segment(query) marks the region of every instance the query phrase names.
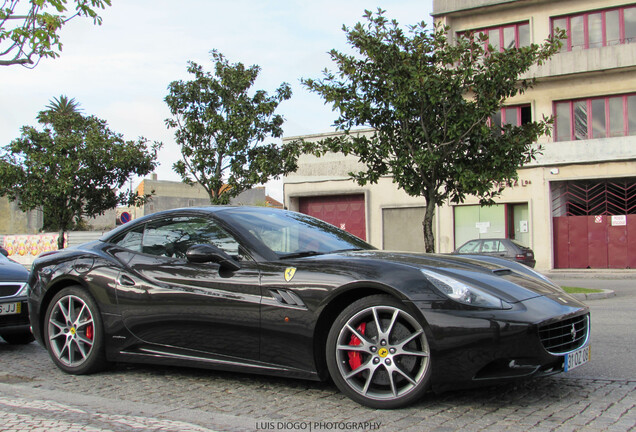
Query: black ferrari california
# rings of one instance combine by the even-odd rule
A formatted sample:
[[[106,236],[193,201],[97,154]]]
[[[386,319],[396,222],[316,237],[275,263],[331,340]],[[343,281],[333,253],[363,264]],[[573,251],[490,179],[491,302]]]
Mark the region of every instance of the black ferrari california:
[[[321,380],[331,378],[340,390],[359,403],[376,408],[397,408],[415,401],[427,390],[552,374],[575,368],[589,360],[589,309],[535,271],[520,264],[495,258],[484,260],[453,256],[380,251],[347,232],[304,214],[267,208],[229,207],[181,209],[152,214],[122,226],[91,243],[42,256],[35,261],[29,281],[29,311],[34,335],[46,348],[56,366],[71,374],[85,374],[99,371],[109,362],[137,362],[204,367]]]

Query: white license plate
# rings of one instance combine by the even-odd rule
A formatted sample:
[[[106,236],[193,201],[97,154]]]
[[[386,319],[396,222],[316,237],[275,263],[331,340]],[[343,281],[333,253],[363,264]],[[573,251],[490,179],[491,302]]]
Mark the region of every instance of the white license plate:
[[[22,303],[19,302],[15,303],[10,303],[0,304],[0,315],[4,315],[19,314],[21,311],[21,304]]]
[[[590,344],[578,350],[567,354],[566,354],[564,362],[564,371],[567,372],[586,363],[590,360],[591,355],[591,351]]]

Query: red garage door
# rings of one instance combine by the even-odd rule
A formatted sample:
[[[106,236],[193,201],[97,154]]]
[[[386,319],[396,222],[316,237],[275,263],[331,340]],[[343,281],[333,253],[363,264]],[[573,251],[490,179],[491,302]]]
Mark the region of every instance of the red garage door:
[[[558,182],[551,182],[554,243],[554,252],[555,268],[636,268],[636,181],[633,177],[626,179],[588,180]]]
[[[363,194],[357,194],[355,195],[340,195],[313,197],[305,197],[299,199],[299,211],[322,220],[347,231],[352,234],[366,241],[365,203]]]
[[[555,263],[555,268],[636,268],[636,215],[625,215],[612,223],[612,216],[599,215],[595,216],[568,216],[553,218]]]

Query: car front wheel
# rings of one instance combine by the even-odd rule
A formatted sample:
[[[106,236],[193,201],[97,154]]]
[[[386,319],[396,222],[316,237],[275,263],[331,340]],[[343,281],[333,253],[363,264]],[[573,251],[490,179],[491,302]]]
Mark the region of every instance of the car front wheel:
[[[47,310],[44,326],[44,337],[47,349],[52,359],[58,367],[68,373],[75,374],[89,374],[103,369],[106,364],[104,349],[104,336],[103,327],[96,302],[89,293],[79,287],[70,287],[62,290],[53,298]]]
[[[351,304],[336,319],[328,335],[326,351],[328,368],[332,378],[340,390],[354,400],[369,407],[383,409],[399,408],[414,402],[419,399],[426,389],[430,378],[431,364],[429,345],[422,325],[398,300],[386,295],[376,295],[363,298]]]

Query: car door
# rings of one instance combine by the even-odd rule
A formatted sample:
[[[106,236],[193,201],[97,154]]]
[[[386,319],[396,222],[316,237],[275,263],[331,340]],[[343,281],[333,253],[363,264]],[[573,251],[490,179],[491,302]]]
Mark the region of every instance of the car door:
[[[125,326],[142,341],[154,344],[203,352],[216,356],[227,356],[245,359],[258,359],[260,331],[260,300],[259,271],[256,264],[247,253],[239,252],[240,247],[236,239],[209,217],[205,215],[172,217],[148,223],[136,233],[129,232],[118,241],[119,246],[125,246],[131,254],[118,278],[117,299]],[[231,272],[215,263],[193,263],[186,260],[185,252],[192,244],[214,244],[239,261],[241,268]]]
[[[515,252],[508,247],[506,246],[505,242],[500,240],[497,245],[497,249],[496,256],[504,258],[514,258],[515,254]]]

